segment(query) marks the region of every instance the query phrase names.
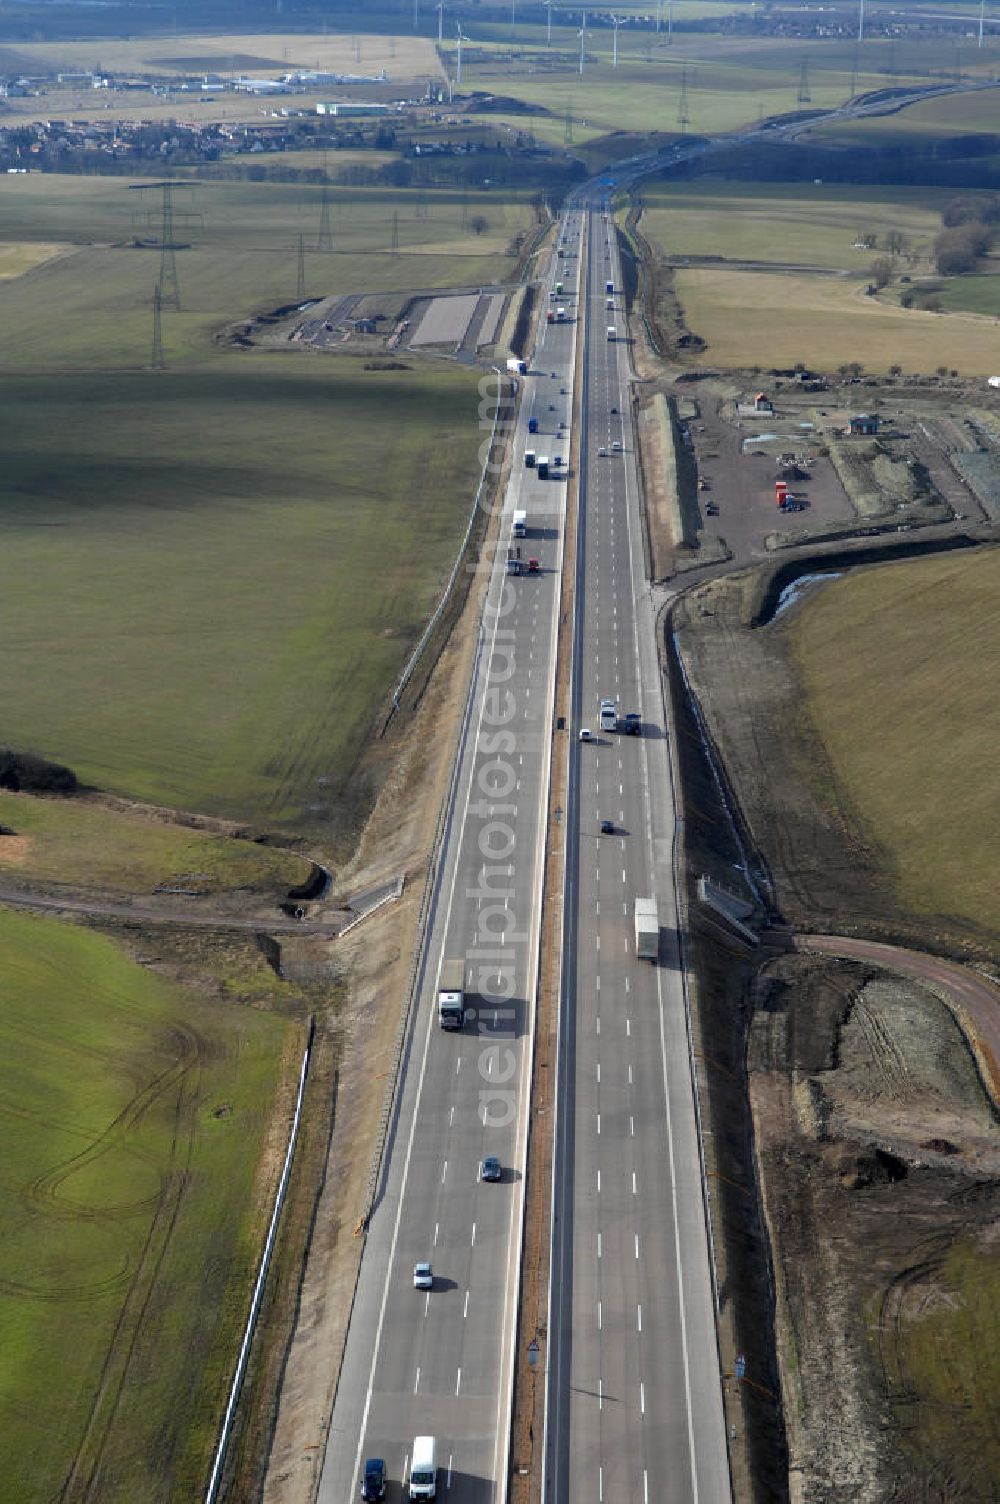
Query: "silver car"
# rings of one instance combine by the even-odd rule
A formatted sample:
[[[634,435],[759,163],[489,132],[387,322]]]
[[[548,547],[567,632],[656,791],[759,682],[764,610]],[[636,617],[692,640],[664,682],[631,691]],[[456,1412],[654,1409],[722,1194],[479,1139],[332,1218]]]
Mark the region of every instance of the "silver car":
[[[429,1290],[433,1288],[433,1274],[432,1265],[428,1262],[419,1262],[413,1268],[413,1284],[416,1289]]]

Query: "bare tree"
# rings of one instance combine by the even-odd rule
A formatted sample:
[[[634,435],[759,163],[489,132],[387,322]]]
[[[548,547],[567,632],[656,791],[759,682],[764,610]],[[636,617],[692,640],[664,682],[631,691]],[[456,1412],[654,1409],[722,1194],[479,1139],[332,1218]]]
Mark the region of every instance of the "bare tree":
[[[888,286],[892,278],[893,270],[892,261],[886,256],[880,256],[875,259],[871,265],[869,273],[871,279],[875,286],[880,290]]]

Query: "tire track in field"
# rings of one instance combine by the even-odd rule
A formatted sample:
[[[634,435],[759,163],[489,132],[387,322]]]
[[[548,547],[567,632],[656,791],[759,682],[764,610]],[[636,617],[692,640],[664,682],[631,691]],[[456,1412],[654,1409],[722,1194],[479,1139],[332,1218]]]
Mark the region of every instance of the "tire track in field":
[[[102,1467],[144,1323],[157,1287],[158,1274],[171,1239],[190,1178],[204,1042],[193,1030],[177,1030],[176,1035],[184,1055],[162,1074],[132,1101],[142,1100],[142,1108],[129,1118],[129,1127],[134,1128],[146,1111],[171,1090],[176,1090],[171,1144],[155,1209],[121,1304],[80,1440],[55,1499],[62,1504],[86,1504],[101,1498]],[[127,1107],[115,1122],[128,1117]]]

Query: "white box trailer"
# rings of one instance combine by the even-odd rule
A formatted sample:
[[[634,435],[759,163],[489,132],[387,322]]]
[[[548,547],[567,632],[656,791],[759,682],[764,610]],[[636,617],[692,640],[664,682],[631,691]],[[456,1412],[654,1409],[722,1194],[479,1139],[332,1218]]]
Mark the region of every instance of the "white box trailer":
[[[464,1005],[466,985],[466,964],[463,958],[444,958],[441,964],[437,991],[439,1024],[444,1029],[461,1029],[464,1021]]]
[[[526,510],[519,509],[514,511],[513,516],[512,533],[515,538],[522,538],[526,537],[527,527],[527,517]]]
[[[657,905],[655,898],[636,898],[634,911],[636,954],[638,958],[657,961],[659,952],[659,929]]]
[[[607,326],[607,340],[610,342],[614,342],[617,338],[615,326]]]

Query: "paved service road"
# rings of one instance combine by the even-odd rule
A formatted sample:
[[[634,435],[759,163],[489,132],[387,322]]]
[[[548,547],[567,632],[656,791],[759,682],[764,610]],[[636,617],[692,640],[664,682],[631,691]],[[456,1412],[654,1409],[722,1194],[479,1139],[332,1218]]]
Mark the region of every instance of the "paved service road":
[[[525,1142],[559,605],[567,484],[524,466],[524,450],[566,458],[573,394],[579,215],[556,274],[567,284],[569,322],[543,326],[522,394],[513,444],[514,460],[495,563],[483,573],[488,592],[476,674],[461,743],[458,776],[429,924],[429,935],[378,1203],[371,1218],[318,1494],[323,1504],[344,1504],[356,1496],[363,1458],[377,1455],[387,1461],[391,1499],[399,1500],[415,1435],[436,1436],[440,1494],[459,1502],[492,1500],[507,1469],[513,1331],[520,1249]],[[441,956],[464,957],[472,980],[471,1013],[462,1032],[444,1032],[435,1016],[436,983]],[[539,571],[510,576],[506,559],[515,509],[527,511],[526,536],[517,540],[524,565],[537,558]],[[504,1174],[499,1184],[479,1183],[478,1162],[487,1154],[500,1157]],[[428,1293],[413,1288],[412,1266],[423,1259],[433,1262],[434,1286]],[[537,418],[538,434],[527,437],[528,418]]]
[[[590,212],[580,545],[583,588],[578,600],[572,725],[597,728],[601,698],[613,698],[620,714],[639,712],[642,736],[603,732],[595,745],[574,741],[565,929],[545,1466],[545,1501],[721,1504],[730,1494],[721,1392],[672,870],[674,811],[650,598],[644,574],[626,343],[608,337],[608,326],[625,335],[614,229],[599,209]],[[661,936],[658,964],[635,955],[634,900],[652,895],[658,899]],[[614,834],[600,833],[604,820],[614,821]],[[616,288],[608,310],[607,281]]]

